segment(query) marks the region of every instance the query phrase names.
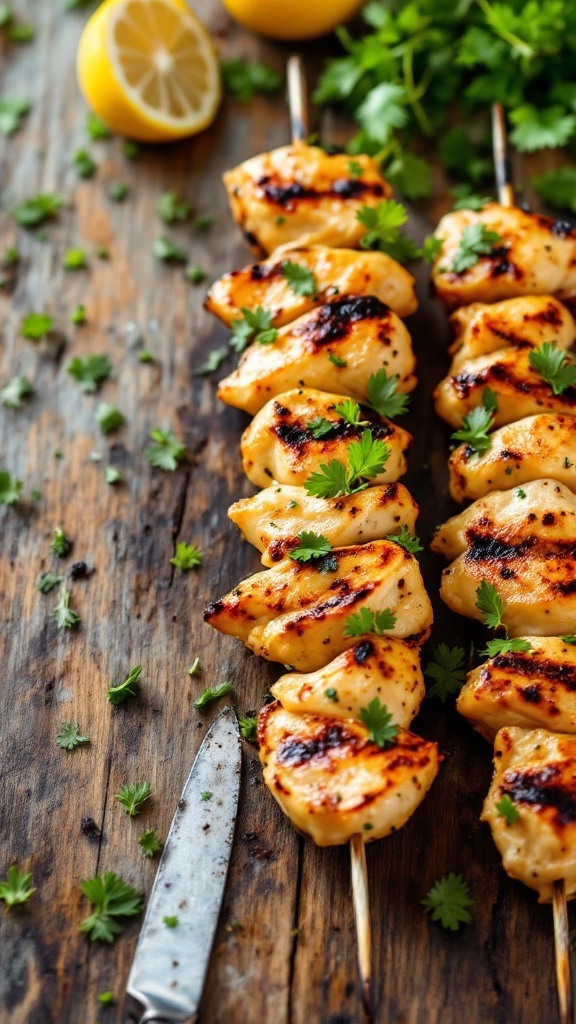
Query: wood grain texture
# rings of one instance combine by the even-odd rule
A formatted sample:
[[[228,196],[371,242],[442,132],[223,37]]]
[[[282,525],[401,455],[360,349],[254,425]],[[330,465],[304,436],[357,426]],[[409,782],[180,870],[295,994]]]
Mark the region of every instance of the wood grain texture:
[[[185,282],[181,269],[162,266],[150,254],[154,237],[169,232],[213,278],[249,258],[230,218],[220,182],[221,171],[248,155],[285,142],[288,122],[281,97],[242,106],[228,101],[212,130],[189,142],[143,151],[135,163],[125,161],[119,138],[90,145],[99,168],[93,180],[79,181],[69,163],[75,149],[86,144],[84,105],[75,86],[74,53],[85,15],[64,13],[61,4],[26,1],[17,6],[38,28],[33,45],[2,50],[1,95],[28,97],[35,103],[24,128],[9,141],[0,136],[0,177],[3,192],[0,249],[17,242],[23,256],[12,288],[0,293],[1,337],[0,383],[21,372],[33,382],[36,394],[19,412],[0,407],[0,463],[26,482],[20,505],[0,510],[1,676],[0,876],[14,857],[33,872],[37,891],[26,906],[0,915],[0,1021],[4,1024],[91,1024],[122,1021],[122,995],[138,932],[134,921],[111,949],[90,945],[77,927],[89,910],[78,881],[112,869],[148,894],[157,865],[143,860],[136,842],[143,828],[154,826],[164,838],[192,760],[213,712],[197,713],[191,703],[202,686],[231,679],[240,711],[256,710],[277,670],[202,625],[202,606],[259,566],[258,555],[240,540],[225,516],[229,502],[252,492],[241,472],[237,446],[246,417],[216,404],[213,381],[193,376],[209,350],[226,342],[227,333],[202,311],[202,291]],[[398,835],[367,849],[373,912],[378,1020],[391,1024],[542,1024],[555,1016],[551,911],[503,874],[491,838],[477,820],[490,775],[490,751],[453,712],[429,702],[416,723],[421,733],[440,740],[446,761],[426,803]],[[255,749],[246,745],[240,811],[229,882],[202,1007],[202,1024],[356,1024],[363,1019],[357,988],[348,853],[340,849],[320,851],[297,837],[262,785]],[[411,321],[422,379],[407,426],[417,437],[408,484],[422,507],[421,534],[425,539],[451,509],[446,494],[447,433],[431,412],[430,391],[444,369],[447,330],[443,313],[429,300],[425,269],[419,283],[421,310]],[[419,901],[435,879],[450,870],[465,874],[476,900],[473,924],[454,937],[429,924]],[[78,632],[58,632],[49,614],[57,598],[35,590],[36,577],[45,568],[69,570],[76,560],[85,560],[95,573],[71,585],[73,605],[83,617]],[[226,56],[256,54],[282,68],[287,50],[257,41],[232,28],[218,5],[207,0],[196,5]],[[4,212],[12,201],[42,191],[62,191],[67,203],[43,240],[17,228]],[[211,232],[200,234],[186,225],[167,230],[155,215],[158,194],[171,188],[217,219]],[[171,428],[188,443],[188,462],[172,475],[151,469],[142,454],[151,427]],[[97,397],[83,395],[65,370],[71,357],[106,351],[115,369]],[[21,317],[32,310],[53,314],[66,345],[49,354],[19,337]],[[138,818],[130,820],[113,798],[123,782],[149,778],[154,798]],[[143,666],[140,698],[116,710],[106,702],[105,689],[137,663]],[[202,571],[182,575],[169,564],[178,540],[191,541],[207,553]],[[117,404],[127,416],[126,428],[104,439],[96,428],[95,409],[99,398]],[[61,720],[78,721],[91,738],[91,745],[66,755],[54,742]],[[469,641],[472,635],[437,603],[436,639]],[[61,270],[63,253],[76,244],[88,249],[90,269],[72,274]],[[62,526],[75,543],[71,556],[61,562],[48,552],[53,527]],[[124,180],[132,191],[123,205],[106,199],[106,184]],[[422,559],[428,585],[435,598],[440,566],[428,553]],[[107,463],[121,468],[125,483],[113,489],[103,481]],[[74,328],[68,317],[79,301],[87,306],[87,325]],[[100,1008],[96,995],[110,989],[117,995],[116,1007]],[[138,363],[140,343],[154,351],[155,364]],[[186,669],[198,654],[203,676],[191,681]],[[427,231],[422,210],[412,218],[415,235]],[[109,248],[109,261],[93,255],[97,244]],[[337,125],[328,119],[325,130],[336,139]]]

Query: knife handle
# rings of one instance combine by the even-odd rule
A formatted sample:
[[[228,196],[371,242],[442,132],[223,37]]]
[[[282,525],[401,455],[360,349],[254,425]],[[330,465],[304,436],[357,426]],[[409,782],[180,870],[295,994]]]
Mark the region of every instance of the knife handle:
[[[155,1010],[150,1008],[146,1010],[130,996],[128,996],[127,1011],[124,1020],[124,1024],[196,1024],[197,1018],[197,1013],[190,1017],[184,1018],[180,1017],[177,1021],[171,1017],[167,1017]]]

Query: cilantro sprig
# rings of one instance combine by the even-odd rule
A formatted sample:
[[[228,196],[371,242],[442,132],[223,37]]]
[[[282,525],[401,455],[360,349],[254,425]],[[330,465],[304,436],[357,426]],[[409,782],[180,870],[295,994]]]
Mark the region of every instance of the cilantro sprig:
[[[373,437],[371,430],[365,428],[359,440],[351,442],[347,447],[348,462],[347,466],[335,458],[329,464],[321,464],[319,470],[311,474],[303,485],[308,495],[325,498],[332,498],[347,494],[351,494],[364,489],[368,486],[368,480],[378,476],[384,471],[384,466],[390,455],[390,448],[383,442]]]
[[[175,556],[170,559],[170,563],[183,572],[189,571],[199,567],[202,563],[203,553],[193,545],[183,542],[178,542]]]
[[[142,899],[138,891],[113,872],[107,872],[102,876],[95,875],[92,879],[81,881],[80,889],[93,906],[93,913],[81,923],[80,930],[88,935],[92,941],[100,941],[112,943],[118,935],[122,933],[123,927],[118,920],[138,915],[142,910]]]
[[[0,880],[0,900],[3,900],[8,908],[25,903],[36,890],[33,884],[33,878],[30,872],[21,871],[16,865],[11,865],[7,871],[7,878],[4,880]]]
[[[459,246],[449,270],[457,274],[462,274],[476,265],[482,256],[490,255],[495,246],[504,244],[504,239],[498,233],[487,228],[485,224],[477,222],[469,225],[465,228],[460,239]]]
[[[465,681],[465,654],[463,649],[458,646],[451,648],[446,643],[439,643],[424,671],[424,675],[435,681],[429,689],[427,696],[431,698],[438,698],[443,704],[451,694],[459,693]]]
[[[360,719],[369,731],[369,739],[383,749],[392,746],[398,733],[398,727],[392,722],[392,714],[388,712],[386,705],[381,703],[377,696],[365,707],[360,707]]]
[[[437,921],[447,930],[457,931],[462,924],[470,923],[472,919],[469,908],[475,904],[475,900],[471,898],[469,886],[460,874],[455,874],[451,872],[434,883],[421,903],[425,906],[433,921]]]
[[[107,695],[108,702],[114,705],[117,705],[132,697],[136,696],[138,689],[137,684],[142,672],[142,667],[138,664],[130,672],[126,679],[122,683],[114,684],[108,688]]]
[[[486,626],[494,630],[498,629],[503,625],[502,618],[504,611],[502,600],[495,586],[486,580],[482,580],[481,584],[476,591],[477,600],[475,605],[482,614],[482,620]]]
[[[163,846],[162,842],[158,838],[155,829],[150,828],[143,831],[138,840],[138,844],[144,857],[148,859],[153,857],[157,853],[161,851]]]
[[[138,815],[142,807],[151,797],[151,789],[149,781],[143,781],[123,785],[119,793],[115,794],[114,799],[122,805],[129,816],[134,816]]]
[[[271,67],[259,61],[250,61],[238,59],[221,63],[221,68],[225,90],[239,102],[247,102],[253,97],[255,93],[270,94],[275,92],[281,87],[283,80],[282,76]]]
[[[91,354],[84,358],[74,356],[67,368],[68,374],[74,378],[84,393],[94,393],[105,380],[109,378],[112,372],[112,366],[106,354]]]
[[[294,560],[301,562],[308,562],[317,559],[322,558],[332,550],[332,546],[329,540],[323,535],[314,533],[313,531],[302,531],[298,536],[298,544],[290,550],[289,557]]]
[[[374,374],[370,375],[367,386],[367,398],[370,406],[383,417],[394,419],[407,412],[410,399],[408,395],[398,392],[399,377],[395,375],[389,376],[383,367]]]
[[[508,793],[504,793],[500,799],[500,800],[495,803],[495,807],[499,815],[505,819],[507,826],[513,825],[519,818],[520,814],[517,808]]]
[[[281,263],[282,275],[289,285],[292,290],[298,295],[310,297],[314,296],[317,292],[317,284],[313,272],[308,268],[296,262],[285,260]]]
[[[345,619],[344,637],[356,637],[366,635],[372,633],[381,637],[384,633],[393,629],[396,622],[396,615],[389,609],[385,609],[375,613],[368,606],[362,606],[357,613],[352,613]]]
[[[364,205],[357,211],[356,218],[367,230],[360,240],[361,248],[384,252],[400,263],[406,263],[423,257],[428,260],[434,259],[442,245],[441,240],[431,238],[426,240],[423,247],[418,246],[400,230],[407,220],[409,215],[403,205],[391,199],[381,201],[376,207]]]
[[[157,428],[150,431],[150,437],[153,443],[146,448],[144,454],[151,466],[170,472],[175,471],[180,463],[185,457],[187,452],[186,445],[180,442],[171,431],[165,431]]]
[[[408,527],[404,524],[399,533],[386,535],[385,539],[399,545],[412,554],[417,554],[423,551],[424,549],[416,535],[410,534]]]
[[[569,388],[576,386],[576,364],[571,361],[565,351],[557,346],[555,342],[544,342],[541,347],[531,349],[529,353],[529,361],[530,365],[552,389],[554,395],[561,395]]]
[[[273,343],[278,335],[278,331],[272,325],[273,313],[259,306],[252,310],[241,307],[242,317],[231,322],[232,334],[230,340],[230,345],[236,353],[240,353],[253,341],[264,346]]]
[[[193,703],[194,707],[199,710],[203,708],[213,701],[229,694],[232,690],[232,685],[228,682],[223,682],[213,687],[207,687]]]
[[[532,646],[529,641],[524,638],[515,638],[511,639],[495,639],[488,641],[485,649],[480,652],[482,656],[486,656],[491,658],[509,653],[527,653],[532,650]]]
[[[56,743],[59,748],[64,750],[71,751],[75,749],[79,746],[84,745],[90,742],[90,737],[81,735],[79,725],[71,722],[63,722],[59,732],[56,737]]]
[[[497,410],[497,396],[491,388],[484,388],[482,403],[472,409],[463,417],[460,429],[452,433],[452,439],[465,444],[479,455],[487,451],[492,443],[489,434],[494,425],[494,414]]]

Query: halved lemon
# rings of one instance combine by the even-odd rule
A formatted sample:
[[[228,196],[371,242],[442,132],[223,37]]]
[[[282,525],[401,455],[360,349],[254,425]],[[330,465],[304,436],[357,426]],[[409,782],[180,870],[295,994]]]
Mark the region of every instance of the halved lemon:
[[[77,71],[80,87],[90,107],[116,132],[137,140],[156,142],[179,138],[199,132],[214,120],[221,97],[221,84],[218,60],[212,43],[206,31],[183,0],[105,0],[85,25],[77,53]]]

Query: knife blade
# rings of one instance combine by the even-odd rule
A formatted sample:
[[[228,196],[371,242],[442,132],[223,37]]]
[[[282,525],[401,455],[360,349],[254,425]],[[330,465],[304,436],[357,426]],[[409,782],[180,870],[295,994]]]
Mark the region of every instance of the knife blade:
[[[235,711],[230,707],[224,709],[213,722],[199,749],[173,818],[148,905],[127,984],[129,1003],[127,1021],[147,1022],[160,1021],[170,1024],[183,1024],[194,1020],[198,1009],[224,891],[233,840],[239,792],[241,764],[241,740]],[[177,916],[176,927],[167,927],[163,918]]]

